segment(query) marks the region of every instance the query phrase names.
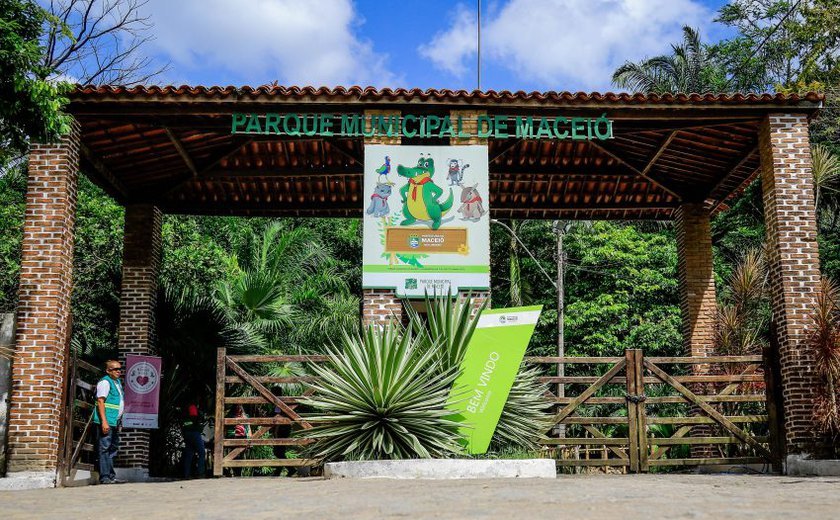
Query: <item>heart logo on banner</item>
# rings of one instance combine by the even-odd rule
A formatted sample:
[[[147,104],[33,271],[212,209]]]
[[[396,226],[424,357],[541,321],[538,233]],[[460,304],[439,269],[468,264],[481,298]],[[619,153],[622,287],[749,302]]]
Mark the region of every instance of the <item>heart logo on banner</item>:
[[[138,376],[136,380],[139,385],[144,386],[149,382],[149,377],[144,375],[145,376]]]

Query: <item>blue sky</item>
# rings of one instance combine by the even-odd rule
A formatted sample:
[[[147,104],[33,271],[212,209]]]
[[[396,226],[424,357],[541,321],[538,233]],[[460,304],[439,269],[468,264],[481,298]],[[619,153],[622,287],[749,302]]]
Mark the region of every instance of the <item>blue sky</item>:
[[[275,80],[284,85],[371,85],[379,87],[459,88],[472,89],[476,86],[475,22],[477,1],[457,2],[437,0],[395,2],[382,0],[151,0],[144,7],[154,25],[155,40],[147,49],[158,62],[169,62],[170,68],[157,82],[180,84],[261,85]],[[622,63],[667,52],[670,44],[680,40],[683,23],[700,28],[704,41],[713,42],[728,34],[726,29],[713,22],[717,9],[726,2],[718,0],[483,0],[482,7],[482,89],[610,91],[609,73]]]

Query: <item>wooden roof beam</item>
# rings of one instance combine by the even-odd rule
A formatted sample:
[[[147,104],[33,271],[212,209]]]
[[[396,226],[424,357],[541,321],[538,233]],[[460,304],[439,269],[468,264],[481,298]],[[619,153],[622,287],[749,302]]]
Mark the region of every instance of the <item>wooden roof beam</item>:
[[[601,144],[594,141],[589,141],[589,143],[626,166],[639,176],[644,178],[654,185],[670,194],[678,200],[682,200],[682,196],[680,194],[666,186],[659,181],[644,174],[636,167],[628,162],[608,148]]]
[[[742,158],[733,166],[727,169],[727,173],[708,191],[708,196],[710,197],[719,189],[742,167],[750,160],[751,160],[754,154],[758,152],[758,145],[755,145],[748,151],[746,155]],[[729,194],[727,194],[717,200],[721,201],[725,200]]]
[[[109,170],[99,158],[95,156],[85,143],[79,143],[81,153],[86,162],[90,164],[96,174],[105,185],[105,191],[121,202],[125,201],[128,197],[128,190],[124,183]]]
[[[198,177],[198,170],[189,154],[181,142],[169,127],[164,127],[165,132],[183,160],[194,177]]]

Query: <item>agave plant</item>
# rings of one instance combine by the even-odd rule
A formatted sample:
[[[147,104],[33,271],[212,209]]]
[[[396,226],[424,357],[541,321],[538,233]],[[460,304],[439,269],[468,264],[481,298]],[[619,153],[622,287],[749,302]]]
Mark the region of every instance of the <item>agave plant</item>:
[[[459,369],[464,359],[467,347],[477,325],[479,316],[486,306],[486,302],[476,308],[470,297],[457,301],[450,298],[431,298],[427,295],[425,299],[425,304],[427,312],[425,320],[413,307],[407,307],[410,323],[410,327],[419,340],[424,350],[432,350],[438,362],[440,369],[444,371]]]
[[[548,386],[539,382],[539,370],[535,368],[527,368],[523,366],[518,373],[509,394],[498,423],[491,444],[491,449],[498,452],[511,447],[523,448],[529,450],[535,450],[539,449],[538,441],[545,437],[544,433],[552,427],[553,423],[551,416],[547,411],[552,404],[544,396]]]
[[[447,457],[460,452],[458,429],[459,423],[447,418],[451,413],[445,408],[457,370],[442,368],[435,348],[421,348],[421,340],[408,331],[395,327],[368,327],[361,337],[343,333],[340,349],[328,349],[332,360],[329,366],[312,366],[313,371],[321,380],[313,384],[315,395],[304,403],[323,412],[307,419],[317,425],[305,433],[315,441],[305,449],[307,457],[326,460],[357,459],[393,459]]]

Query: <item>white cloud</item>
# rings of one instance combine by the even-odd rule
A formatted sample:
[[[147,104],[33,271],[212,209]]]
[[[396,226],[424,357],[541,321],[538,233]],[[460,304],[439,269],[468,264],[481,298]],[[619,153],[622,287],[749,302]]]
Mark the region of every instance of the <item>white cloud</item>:
[[[172,74],[193,83],[196,76],[203,76],[209,71],[225,71],[215,76],[235,78],[243,83],[255,85],[276,80],[285,85],[362,85],[391,86],[399,80],[386,67],[387,56],[377,53],[370,42],[357,37],[353,31],[360,22],[351,0],[326,0],[315,2],[304,0],[252,0],[245,2],[226,0],[150,0],[146,7],[155,26],[155,39],[151,45],[164,58],[172,62]]]
[[[510,0],[482,22],[482,60],[488,65],[505,67],[524,80],[552,90],[608,90],[612,72],[626,60],[633,61],[668,52],[671,44],[681,41],[683,24],[701,28],[701,36],[707,36],[713,14],[697,0]],[[464,73],[464,61],[475,56],[475,14],[459,4],[450,27],[446,31],[436,34],[429,43],[419,49],[420,53],[439,68],[459,76]]]
[[[419,51],[421,55],[430,60],[438,67],[456,76],[461,77],[465,71],[464,60],[477,53],[476,24],[476,13],[468,9],[462,4],[458,4],[452,18],[451,27],[446,31],[436,34],[430,42],[420,47]]]

